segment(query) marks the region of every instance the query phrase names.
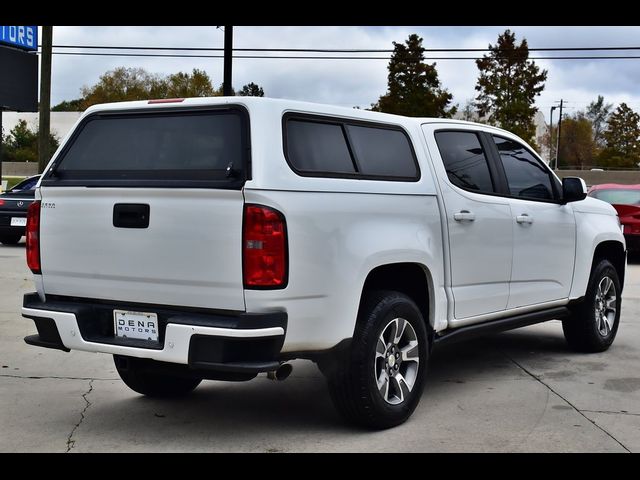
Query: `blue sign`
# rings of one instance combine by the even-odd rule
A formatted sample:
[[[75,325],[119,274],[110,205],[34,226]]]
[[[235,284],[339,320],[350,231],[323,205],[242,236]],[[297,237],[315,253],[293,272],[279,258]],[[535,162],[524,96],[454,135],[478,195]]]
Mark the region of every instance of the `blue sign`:
[[[38,46],[38,26],[0,26],[0,44],[3,43],[19,48],[29,50],[37,50]]]

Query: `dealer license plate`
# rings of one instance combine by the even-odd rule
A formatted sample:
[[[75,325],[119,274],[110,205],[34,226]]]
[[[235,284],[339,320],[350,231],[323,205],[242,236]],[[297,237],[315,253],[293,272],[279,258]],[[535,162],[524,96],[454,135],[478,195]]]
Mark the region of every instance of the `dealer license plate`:
[[[22,226],[22,227],[26,226],[27,220],[26,218],[17,217],[13,217],[12,216],[10,225],[13,226]]]
[[[158,342],[158,319],[157,314],[149,312],[139,312],[119,310],[114,310],[114,329],[116,337],[144,340]]]

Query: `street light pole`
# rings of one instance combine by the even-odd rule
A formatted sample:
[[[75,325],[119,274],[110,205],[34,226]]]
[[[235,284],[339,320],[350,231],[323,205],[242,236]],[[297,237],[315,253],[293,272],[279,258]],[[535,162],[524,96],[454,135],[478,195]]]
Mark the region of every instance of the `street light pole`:
[[[550,112],[550,116],[549,137],[549,163],[550,167],[553,167],[553,137],[552,133],[553,121],[553,114],[554,110],[558,107],[552,105]]]
[[[556,149],[555,164],[555,168],[557,171],[558,165],[558,158],[560,143],[561,127],[562,121],[563,99],[560,100],[559,111],[558,129],[557,140]]]

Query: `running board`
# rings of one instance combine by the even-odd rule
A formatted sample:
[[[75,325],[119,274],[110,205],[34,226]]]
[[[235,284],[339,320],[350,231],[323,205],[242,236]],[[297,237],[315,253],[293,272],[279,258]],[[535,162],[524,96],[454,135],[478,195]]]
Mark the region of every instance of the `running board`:
[[[552,320],[565,318],[570,314],[570,310],[564,306],[562,307],[556,307],[540,311],[528,313],[486,322],[453,329],[442,334],[434,338],[434,345],[438,346],[481,336],[487,334],[500,332],[527,326]]]

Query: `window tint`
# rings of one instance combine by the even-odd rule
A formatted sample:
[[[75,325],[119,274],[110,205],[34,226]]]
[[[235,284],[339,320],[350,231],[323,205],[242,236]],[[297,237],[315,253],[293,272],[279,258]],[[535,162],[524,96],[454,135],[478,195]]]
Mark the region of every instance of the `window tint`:
[[[298,120],[288,120],[287,125],[287,150],[288,158],[296,169],[308,172],[345,173],[355,173],[355,168],[347,144],[343,130],[341,125]]]
[[[230,164],[236,173],[243,171],[243,146],[244,140],[242,121],[239,112],[220,112],[99,116],[89,119],[62,158],[56,171],[63,179],[95,178],[120,180],[125,179],[165,179],[224,180],[227,176],[227,168]]]
[[[455,185],[461,188],[481,192],[495,192],[487,160],[477,134],[472,132],[450,131],[435,132],[435,137],[450,181]]]
[[[554,195],[550,176],[548,171],[539,160],[535,157],[522,145],[518,142],[500,137],[494,136],[495,142],[499,151],[511,195],[525,198],[549,200],[554,200]]]
[[[413,178],[417,176],[417,170],[414,156],[407,137],[402,131],[396,130],[351,125],[347,125],[351,145],[362,173],[368,175],[399,177],[409,177]]]

